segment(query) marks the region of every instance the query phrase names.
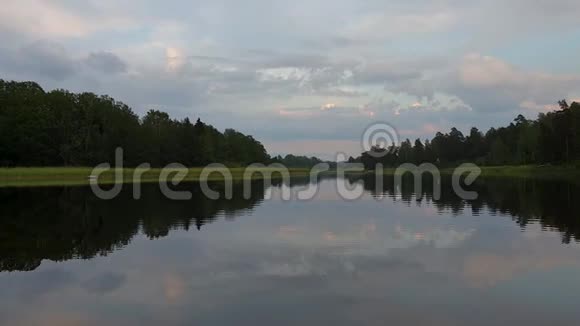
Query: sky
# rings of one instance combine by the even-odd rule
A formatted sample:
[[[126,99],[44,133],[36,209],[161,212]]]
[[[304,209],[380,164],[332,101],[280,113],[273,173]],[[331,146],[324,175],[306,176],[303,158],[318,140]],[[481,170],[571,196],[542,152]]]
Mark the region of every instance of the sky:
[[[338,151],[353,156],[361,152],[361,138],[366,127],[377,122],[387,123],[396,129],[401,139],[432,138],[437,131],[445,132],[454,126],[466,133],[473,125],[483,130],[509,124],[519,113],[531,119],[554,108],[559,99],[580,100],[580,1],[574,0],[437,0],[429,1],[407,0],[330,1],[300,0],[193,1],[187,0],[3,0],[0,9],[0,78],[8,80],[34,80],[47,90],[62,88],[77,92],[86,91],[109,95],[129,105],[141,116],[151,109],[161,109],[176,118],[200,119],[221,129],[232,128],[252,135],[263,143],[271,154],[291,153],[333,159]]]

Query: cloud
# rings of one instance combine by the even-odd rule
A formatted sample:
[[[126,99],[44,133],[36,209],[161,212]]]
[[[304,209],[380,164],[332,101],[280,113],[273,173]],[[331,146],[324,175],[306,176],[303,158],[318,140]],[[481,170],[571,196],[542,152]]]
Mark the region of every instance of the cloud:
[[[169,47],[165,49],[166,63],[166,68],[168,72],[182,72],[185,67],[188,61],[188,59],[186,55],[182,49],[174,47]]]
[[[326,103],[321,106],[321,110],[330,110],[336,108],[336,104],[332,103]]]
[[[15,51],[7,49],[1,50],[2,54],[0,57],[0,67],[7,71],[28,76],[38,76],[47,77],[54,80],[62,80],[74,74],[76,69],[76,63],[74,59],[70,57],[68,53],[63,46],[57,43],[46,41],[39,41],[23,46]]]
[[[376,83],[383,84],[392,82],[395,83],[402,81],[416,79],[420,78],[423,74],[421,70],[416,67],[412,64],[403,64],[399,62],[390,61],[384,61],[380,62],[375,62],[363,64],[356,67],[353,73],[353,78],[356,82],[365,83]]]
[[[458,69],[458,87],[452,87],[449,91],[455,93],[463,100],[468,103],[476,110],[489,109],[491,105],[498,105],[494,110],[504,109],[516,110],[521,107],[530,107],[530,102],[543,106],[553,103],[559,99],[570,97],[580,88],[580,75],[547,73],[532,71],[525,71],[497,58],[478,54],[470,54],[465,56]]]
[[[153,1],[95,1],[85,2],[26,0],[8,0],[0,13],[0,72],[3,78],[38,81],[47,89],[62,88],[108,94],[131,105],[139,114],[152,107],[165,110],[178,117],[199,117],[221,128],[232,127],[253,134],[264,141],[343,140],[356,138],[370,121],[379,119],[397,124],[397,128],[424,134],[422,126],[428,123],[443,127],[476,125],[481,128],[504,124],[520,113],[532,115],[550,108],[560,98],[579,98],[580,81],[578,74],[575,19],[580,12],[580,2],[572,0],[508,1],[392,1],[387,5],[382,1],[361,2],[348,0],[332,6],[310,1],[278,2],[247,1],[242,4],[199,1],[194,4],[177,0],[170,6]],[[331,110],[319,110],[324,104],[336,104]]]
[[[361,90],[358,90],[354,87],[347,86],[345,87],[331,87],[323,89],[318,90],[316,93],[321,96],[342,97],[365,97],[369,95],[369,93]]]
[[[289,80],[294,81],[303,81],[311,77],[310,76],[311,72],[304,68],[298,67],[275,67],[277,68],[258,69],[257,72],[261,81],[269,82],[270,81],[285,81]]]
[[[510,88],[523,88],[553,86],[563,86],[569,90],[573,85],[580,82],[580,75],[561,75],[533,72],[525,72],[497,58],[475,54],[470,54],[465,57],[459,71],[461,80],[467,87],[482,88],[507,87]]]
[[[559,105],[557,104],[539,104],[533,101],[532,101],[527,100],[520,103],[520,107],[526,109],[531,110],[548,112],[549,111],[553,111],[559,109]]]
[[[387,12],[381,13],[371,13],[358,18],[348,24],[343,32],[342,37],[346,39],[359,41],[363,40],[368,41],[374,41],[388,39],[407,37],[414,34],[428,34],[440,32],[447,30],[454,26],[458,20],[455,13],[448,11],[441,11],[437,12],[413,13],[404,12],[400,13]]]
[[[278,113],[282,116],[297,117],[309,117],[313,115],[314,113],[313,111],[308,109],[294,110],[284,109],[280,109]]]
[[[76,11],[69,7],[51,1],[33,0],[7,0],[2,2],[2,9],[0,12],[0,30],[4,29],[14,33],[18,33],[31,36],[35,38],[43,37],[82,37],[101,30],[112,30],[118,28],[128,28],[135,25],[128,17],[120,17],[113,15],[109,12],[106,14],[102,13],[98,8],[90,7],[83,11],[77,9]]]
[[[88,57],[85,59],[85,63],[89,66],[94,69],[108,74],[112,74],[126,72],[127,68],[127,64],[121,59],[113,53],[101,51],[102,52],[98,52],[90,53]]]

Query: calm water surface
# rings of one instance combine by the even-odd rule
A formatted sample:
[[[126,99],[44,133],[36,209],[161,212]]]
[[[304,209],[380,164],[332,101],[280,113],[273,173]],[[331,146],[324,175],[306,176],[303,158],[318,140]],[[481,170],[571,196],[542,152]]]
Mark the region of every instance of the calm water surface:
[[[433,201],[427,188],[421,197],[406,186],[396,195],[388,181],[378,190],[370,177],[348,181],[365,191],[360,200],[344,201],[336,194],[335,179],[320,180],[318,196],[308,201],[283,201],[277,195],[282,187],[304,187],[302,180],[266,189],[257,182],[249,199],[243,199],[241,189],[236,189],[233,200],[207,201],[193,183],[186,188],[194,191],[194,200],[169,202],[154,185],[145,186],[142,200],[132,200],[130,187],[114,200],[100,201],[85,187],[0,189],[0,325],[365,325],[580,325],[580,188],[566,183],[498,179],[481,180],[474,187],[480,198],[468,203],[454,196],[445,182],[441,200]],[[272,193],[272,200],[263,198]]]

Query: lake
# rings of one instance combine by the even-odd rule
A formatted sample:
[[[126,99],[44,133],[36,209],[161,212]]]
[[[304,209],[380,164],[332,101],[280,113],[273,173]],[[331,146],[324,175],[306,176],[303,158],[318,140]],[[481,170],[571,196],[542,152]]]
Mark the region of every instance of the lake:
[[[469,188],[480,194],[476,200],[466,201],[454,195],[448,182],[444,181],[440,199],[434,200],[429,181],[419,195],[407,184],[396,190],[387,176],[379,187],[372,176],[341,178],[322,178],[312,183],[304,179],[294,179],[288,185],[277,181],[271,188],[255,181],[249,198],[236,185],[232,199],[209,200],[203,196],[197,184],[179,185],[193,192],[192,200],[174,201],[164,198],[157,185],[143,185],[142,199],[134,201],[129,185],[113,200],[99,200],[88,187],[0,188],[0,325],[355,325],[580,325],[580,186],[570,183],[520,179],[481,179]],[[316,196],[309,200],[282,200],[282,189],[298,190],[309,185],[319,187]],[[343,200],[336,191],[336,182],[344,182],[363,194],[355,200]]]

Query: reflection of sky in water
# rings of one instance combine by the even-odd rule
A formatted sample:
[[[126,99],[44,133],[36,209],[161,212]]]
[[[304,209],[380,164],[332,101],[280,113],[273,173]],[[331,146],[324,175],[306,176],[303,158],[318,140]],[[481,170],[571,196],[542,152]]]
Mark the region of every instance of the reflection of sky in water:
[[[412,204],[386,199],[378,202],[367,194],[359,201],[340,201],[330,181],[324,181],[315,200],[283,202],[275,197],[234,219],[224,219],[205,225],[201,231],[172,230],[167,237],[154,240],[139,235],[125,249],[92,260],[46,261],[32,273],[0,273],[0,325],[64,325],[187,324],[217,324],[260,325],[264,324],[344,325],[349,324],[382,325],[389,323],[440,325],[466,324],[477,325],[525,323],[531,325],[578,323],[577,303],[580,298],[580,282],[576,279],[580,268],[580,252],[577,244],[562,245],[559,234],[531,225],[524,232],[506,216],[492,216],[483,211],[478,217],[465,212],[455,216],[439,213],[428,203]]]

